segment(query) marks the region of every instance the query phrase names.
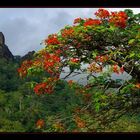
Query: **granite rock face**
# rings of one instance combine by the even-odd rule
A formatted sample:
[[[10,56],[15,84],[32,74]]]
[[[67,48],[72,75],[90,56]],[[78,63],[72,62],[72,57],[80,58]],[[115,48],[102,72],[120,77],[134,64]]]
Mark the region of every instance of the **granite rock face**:
[[[5,43],[5,38],[2,32],[0,32],[0,58],[5,58],[7,60],[14,60],[14,56],[13,55],[6,44]]]

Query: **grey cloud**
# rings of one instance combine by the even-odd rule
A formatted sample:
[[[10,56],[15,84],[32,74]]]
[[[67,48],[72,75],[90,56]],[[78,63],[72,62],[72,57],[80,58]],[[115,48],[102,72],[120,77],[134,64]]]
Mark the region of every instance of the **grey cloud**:
[[[36,42],[36,43],[35,47],[36,46],[39,40],[38,41],[37,33],[37,29],[35,25],[29,23],[27,19],[23,18],[16,18],[18,19],[10,20],[8,21],[10,22],[4,23],[2,24],[1,27],[2,32],[5,34],[6,39],[6,43],[9,47],[9,49],[13,52],[11,53],[18,54],[27,53],[24,51],[27,51],[27,48],[30,50],[33,43]]]
[[[61,11],[57,13],[56,17],[54,17],[52,18],[53,22],[54,25],[58,26],[62,26],[66,24],[69,24],[71,21],[71,15],[68,13],[64,11]]]
[[[86,18],[87,17],[94,17],[94,12],[99,8],[0,8],[0,16],[1,20],[0,25],[0,29],[4,34],[6,39],[6,43],[14,55],[23,55],[27,53],[29,51],[42,49],[40,48],[44,47],[40,45],[41,41],[46,38],[49,34],[55,33],[57,32],[66,25],[70,25],[73,24],[73,20],[78,17]],[[116,9],[117,8],[107,8],[107,9],[115,11],[117,10],[121,10],[122,8]],[[139,8],[132,8],[136,13],[140,12]],[[127,9],[125,8],[123,8],[123,9]]]

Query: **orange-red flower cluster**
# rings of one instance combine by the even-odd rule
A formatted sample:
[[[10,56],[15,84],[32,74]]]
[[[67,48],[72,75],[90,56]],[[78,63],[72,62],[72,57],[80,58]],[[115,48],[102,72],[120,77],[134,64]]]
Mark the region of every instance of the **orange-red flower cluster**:
[[[45,124],[44,120],[40,119],[36,122],[36,127],[40,129],[40,128],[44,127]]]
[[[126,26],[128,17],[126,13],[122,11],[118,12],[111,12],[111,16],[110,17],[109,22],[114,24],[114,25],[118,27],[125,28]]]
[[[103,9],[99,9],[95,14],[97,17],[102,18],[109,18],[110,14],[107,10]]]
[[[94,61],[93,63],[91,63],[87,69],[89,72],[97,72],[97,73],[102,71],[102,66],[97,65]]]
[[[46,93],[45,92],[45,88],[46,90],[47,83],[41,83],[37,84],[34,88],[34,92],[38,95]]]
[[[45,40],[45,44],[50,45],[56,45],[61,43],[59,41],[56,34],[51,34],[53,35],[49,35],[47,39]]]
[[[123,65],[120,69],[120,72],[123,73],[124,72],[124,68]]]
[[[61,33],[62,37],[71,37],[72,36],[74,32],[73,28],[68,28],[70,29],[64,29]]]
[[[28,67],[29,69],[32,65],[34,63],[30,60],[27,60],[23,62],[20,68],[17,69],[17,70],[21,77],[25,77],[27,74]]]
[[[46,53],[44,57],[44,69],[50,74],[54,76],[53,74],[55,74],[56,75],[58,71],[61,64],[60,61],[60,57],[55,54],[52,54]]]
[[[74,83],[76,83],[72,80],[69,80],[68,83],[69,87],[70,86]]]
[[[34,88],[34,92],[38,95],[45,94],[45,93],[52,94],[54,91],[54,86],[56,82],[57,80],[58,82],[58,78],[47,78],[49,79],[45,82],[37,84],[36,85]]]
[[[77,18],[74,20],[74,24],[79,23],[80,23],[82,19],[81,18]]]
[[[84,26],[90,26],[95,25],[99,25],[103,22],[97,19],[87,19],[84,24]]]
[[[33,61],[33,65],[36,66],[40,66],[42,62],[38,59],[37,59]]]
[[[123,65],[120,69],[118,65],[113,65],[112,69],[113,67],[113,72],[119,74],[124,72],[124,70]]]
[[[119,74],[119,69],[118,65],[113,65],[113,72]]]
[[[58,49],[56,51],[55,49],[55,54],[60,55],[62,52],[62,50]]]
[[[80,59],[78,58],[72,58],[71,57],[70,62],[74,63],[78,63]]]
[[[135,86],[140,89],[140,83],[137,83]]]
[[[106,62],[109,58],[108,55],[104,55],[106,56],[96,56],[96,61],[102,62]]]
[[[74,119],[75,123],[76,123],[78,128],[85,128],[86,126],[86,125],[85,121],[80,118],[81,117],[75,116]]]

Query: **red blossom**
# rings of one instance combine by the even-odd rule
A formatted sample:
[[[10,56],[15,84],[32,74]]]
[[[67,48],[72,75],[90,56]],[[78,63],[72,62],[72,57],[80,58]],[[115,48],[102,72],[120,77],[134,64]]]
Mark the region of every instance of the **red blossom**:
[[[37,128],[41,128],[44,127],[45,123],[44,120],[40,119],[36,122],[36,124]]]
[[[81,18],[77,18],[74,20],[74,24],[79,23],[80,23],[82,19]]]
[[[123,65],[120,69],[120,72],[123,73],[124,72],[124,68]]]
[[[59,62],[60,62],[60,57],[54,54],[53,53],[51,57],[52,61]]]
[[[128,17],[126,13],[122,11],[119,11],[118,14],[118,16],[125,19],[126,21],[128,18]]]
[[[59,42],[56,34],[52,34],[54,35],[51,35],[45,40],[45,44],[50,45],[56,45],[61,43]]]
[[[119,74],[119,70],[118,67],[119,69],[118,65],[113,65],[113,72]]]
[[[54,52],[59,55],[60,54],[62,53],[62,50],[59,49]]]
[[[46,94],[44,93],[51,94],[55,91],[54,90],[55,83],[60,79],[56,77],[51,78],[51,77],[47,79],[48,80],[42,83],[36,84],[36,86],[34,87],[34,91],[37,95]]]
[[[96,56],[95,60],[96,58],[96,61],[102,62],[102,63],[107,61],[109,59],[108,55],[103,55],[105,56]]]
[[[102,18],[107,18],[111,15],[110,14],[107,10],[103,9],[99,9],[95,14],[97,17]]]
[[[121,11],[119,12],[111,12],[111,16],[110,17],[109,22],[114,24],[114,25],[118,27],[125,28],[127,23],[127,18],[128,18],[126,13]]]
[[[134,86],[140,89],[140,83],[138,83]]]
[[[79,116],[75,116],[74,119],[75,123],[76,123],[78,128],[85,128],[86,126],[86,125],[85,121],[80,118]]]
[[[61,64],[60,59],[61,61],[60,56],[57,56],[60,54],[55,55],[57,54],[51,54],[47,53],[44,55],[44,59],[43,62],[44,60],[43,66],[46,71],[50,74],[54,76],[55,75],[59,72],[59,68]]]
[[[30,60],[27,60],[23,62],[20,68],[17,69],[17,70],[21,77],[25,77],[27,74],[28,67],[29,69],[32,65],[34,63]]]
[[[73,83],[76,83],[72,80],[69,80],[68,83],[70,87]]]
[[[38,59],[34,61],[33,62],[34,67],[35,66],[39,66],[41,63],[42,62]]]
[[[113,65],[112,68],[113,68],[113,72],[118,74],[121,73],[123,74],[124,70],[124,67],[123,66],[119,68],[119,66],[117,65]]]
[[[84,24],[84,26],[89,26],[96,25],[100,25],[102,22],[100,20],[96,19],[87,19]]]
[[[103,67],[99,65],[98,65],[94,62],[93,62],[88,66],[87,70],[90,72],[96,72],[97,73],[102,71],[103,69]]]
[[[51,94],[55,91],[54,90],[52,86],[51,86],[45,89],[45,91],[46,93]]]
[[[40,83],[38,84],[34,87],[34,91],[37,95],[44,94],[46,86],[47,86],[47,83]]]
[[[74,32],[73,28],[70,28],[68,29],[61,30],[63,31],[61,33],[62,37],[66,38],[64,37],[71,37],[72,36]]]
[[[70,62],[74,63],[78,63],[79,62],[79,58],[72,58],[71,57]]]

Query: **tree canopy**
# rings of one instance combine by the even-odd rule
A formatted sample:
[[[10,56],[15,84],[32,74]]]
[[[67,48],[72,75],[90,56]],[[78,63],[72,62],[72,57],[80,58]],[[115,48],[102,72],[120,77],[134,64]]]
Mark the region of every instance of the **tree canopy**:
[[[112,117],[119,117],[121,113],[127,112],[128,108],[133,110],[134,106],[138,105],[139,100],[140,78],[140,60],[139,62],[140,54],[140,14],[134,14],[132,10],[128,9],[122,11],[114,12],[110,12],[104,9],[100,9],[93,14],[94,18],[87,18],[83,19],[79,17],[75,19],[72,26],[66,26],[57,33],[49,35],[47,39],[44,40],[43,44],[46,46],[41,50],[35,53],[33,60],[24,61],[18,71],[21,77],[35,76],[40,75],[45,73],[38,82],[32,82],[31,86],[36,94],[42,96],[48,94],[55,94],[58,88],[62,87],[63,90],[63,81],[60,77],[60,73],[64,72],[64,67],[68,67],[70,71],[63,79],[68,78],[71,74],[76,73],[76,74],[85,72],[88,74],[87,79],[90,79],[88,84],[83,87],[72,80],[68,81],[68,85],[75,90],[75,94],[84,96],[84,107],[81,107],[80,111],[86,110],[90,114],[95,116],[99,119],[102,118],[103,123],[109,121],[107,116],[112,116],[111,121],[115,118]],[[112,88],[113,82],[111,78],[110,78],[112,73],[121,74],[125,72],[132,76],[132,79],[123,81],[123,83],[118,87],[116,93],[111,93],[113,92],[106,93],[108,89]],[[80,129],[86,125],[79,116],[74,115],[74,119]],[[39,127],[43,127],[44,121],[39,119],[37,123]],[[87,68],[82,68],[82,64],[88,64]],[[100,73],[100,76],[95,76],[94,73]],[[98,112],[101,111],[100,116],[99,115],[94,112]],[[121,107],[121,112],[117,112]],[[112,111],[112,107],[113,108],[117,109]],[[106,108],[106,114],[104,113]],[[134,105],[132,108],[132,104]]]

